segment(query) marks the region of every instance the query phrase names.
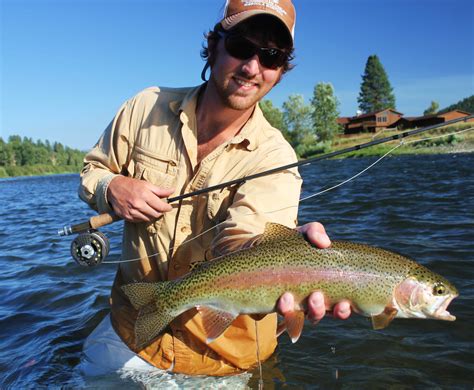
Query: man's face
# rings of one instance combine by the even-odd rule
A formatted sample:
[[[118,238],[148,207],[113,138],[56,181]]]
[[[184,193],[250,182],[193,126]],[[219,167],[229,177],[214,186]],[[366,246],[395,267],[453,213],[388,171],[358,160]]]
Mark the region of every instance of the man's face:
[[[276,69],[270,69],[263,66],[260,62],[256,54],[250,58],[244,60],[232,57],[225,49],[223,36],[219,41],[216,48],[215,59],[212,69],[209,82],[213,83],[217,92],[224,104],[233,109],[238,110],[246,110],[252,107],[266,95],[280,79],[282,72],[281,67]],[[262,45],[254,38],[246,37],[258,46],[271,46],[270,44]]]

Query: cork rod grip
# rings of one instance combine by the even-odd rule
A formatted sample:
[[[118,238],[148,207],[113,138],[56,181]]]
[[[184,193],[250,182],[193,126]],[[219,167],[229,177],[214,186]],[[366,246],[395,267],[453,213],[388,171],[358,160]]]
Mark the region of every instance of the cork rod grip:
[[[95,216],[90,218],[89,223],[90,223],[90,227],[94,229],[98,229],[98,228],[112,223],[121,219],[121,218],[116,215],[116,214],[112,212],[110,213],[106,213]]]

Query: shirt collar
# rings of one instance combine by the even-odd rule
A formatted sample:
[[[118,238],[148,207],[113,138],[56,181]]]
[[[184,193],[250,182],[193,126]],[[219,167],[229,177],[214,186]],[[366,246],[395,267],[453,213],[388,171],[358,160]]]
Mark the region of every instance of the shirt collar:
[[[229,144],[237,145],[240,144],[250,151],[255,150],[258,146],[258,131],[262,129],[265,126],[262,126],[266,121],[262,112],[258,104],[257,104],[252,114],[239,133],[230,140]],[[205,84],[201,85],[190,89],[183,99],[175,100],[170,102],[169,107],[174,114],[179,115],[182,122],[188,124],[190,127],[196,120],[196,109],[199,93]]]

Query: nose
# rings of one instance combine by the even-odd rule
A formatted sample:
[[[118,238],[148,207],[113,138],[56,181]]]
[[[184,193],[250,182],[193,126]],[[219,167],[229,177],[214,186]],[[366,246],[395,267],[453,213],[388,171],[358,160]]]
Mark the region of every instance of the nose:
[[[257,54],[246,60],[242,67],[242,70],[249,76],[254,76],[260,72],[260,63]]]

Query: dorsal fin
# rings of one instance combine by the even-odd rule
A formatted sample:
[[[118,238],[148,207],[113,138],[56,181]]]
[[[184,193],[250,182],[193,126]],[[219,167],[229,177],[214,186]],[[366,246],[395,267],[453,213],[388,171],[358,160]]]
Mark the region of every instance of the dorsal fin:
[[[283,240],[300,240],[304,237],[297,231],[286,226],[277,223],[269,222],[265,226],[265,230],[258,242],[259,246],[261,244],[274,242],[277,241],[281,242]]]

